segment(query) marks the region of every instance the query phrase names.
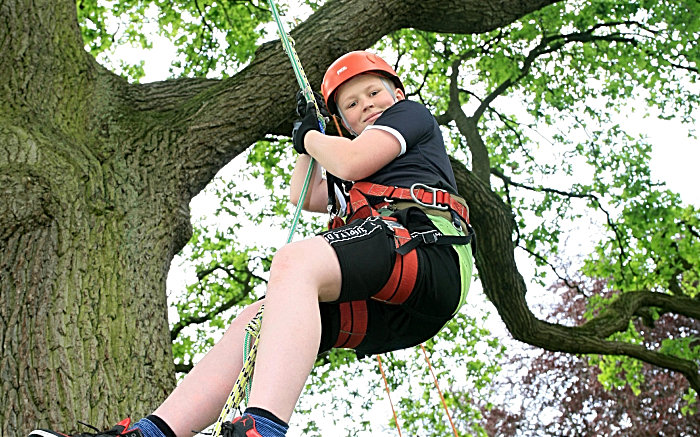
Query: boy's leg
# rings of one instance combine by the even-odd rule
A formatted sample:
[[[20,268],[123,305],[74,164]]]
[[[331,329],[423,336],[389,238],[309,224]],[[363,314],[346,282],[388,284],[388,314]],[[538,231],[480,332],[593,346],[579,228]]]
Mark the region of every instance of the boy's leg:
[[[204,429],[216,420],[242,367],[244,330],[249,321],[254,317],[261,304],[266,304],[250,402],[250,406],[264,408],[286,422],[290,419],[292,412],[315,360],[320,342],[320,315],[318,305],[319,300],[336,300],[340,291],[340,270],[335,253],[321,236],[283,246],[273,258],[266,299],[252,304],[236,318],[223,337],[192,370],[167,399],[153,414],[166,422],[178,437],[189,437],[196,431]]]
[[[232,323],[222,338],[187,375],[166,400],[153,414],[159,417],[168,424],[177,437],[189,437],[193,435],[193,431],[203,430],[217,419],[225,402],[242,367],[244,332],[246,326],[255,315],[263,302],[259,301],[246,308]]]
[[[250,399],[250,406],[265,409],[285,422],[289,420],[317,356],[321,335],[321,320],[318,301],[337,301],[341,287],[341,272],[339,263],[335,252],[322,236],[289,244],[281,248],[273,258],[265,301],[265,310]]]

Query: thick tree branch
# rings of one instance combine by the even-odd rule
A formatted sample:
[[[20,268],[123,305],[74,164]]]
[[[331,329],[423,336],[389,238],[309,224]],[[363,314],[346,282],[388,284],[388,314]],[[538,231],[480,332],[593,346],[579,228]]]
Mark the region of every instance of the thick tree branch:
[[[604,339],[615,333],[627,330],[629,326],[629,322],[640,309],[650,307],[659,308],[665,313],[669,312],[700,320],[700,302],[690,298],[674,296],[673,295],[648,291],[625,292],[618,296],[600,315],[582,325],[580,329],[593,335]]]
[[[451,66],[451,70],[448,108],[447,113],[450,119],[454,121],[459,131],[466,140],[467,144],[472,155],[472,166],[474,174],[486,184],[490,184],[490,162],[488,150],[478,130],[478,118],[473,116],[468,118],[462,109],[459,97],[460,92],[459,85],[459,71],[462,61],[470,56],[470,51],[454,60]]]
[[[164,131],[164,136],[176,140],[162,143],[162,147],[150,152],[162,155],[165,168],[176,169],[181,178],[183,194],[188,198],[199,192],[221,167],[267,133],[290,132],[294,109],[293,96],[298,86],[290,64],[278,41],[262,45],[249,66],[231,78],[223,81],[173,81],[176,85],[151,84],[131,86],[127,105],[139,109],[152,108],[154,115],[147,131]],[[420,30],[457,33],[477,33],[492,30],[509,23],[525,14],[551,4],[555,0],[507,0],[496,4],[474,0],[430,1],[412,1],[386,0],[380,3],[370,0],[336,1],[327,3],[291,33],[302,64],[313,87],[317,89],[327,66],[339,56],[349,51],[369,47],[386,34],[401,28],[411,27]],[[166,99],[153,95],[153,89],[173,91],[185,98]],[[195,86],[202,92],[194,93],[186,88]],[[131,99],[140,101],[140,105],[131,105]],[[184,156],[187,165],[178,168]]]
[[[700,392],[700,377],[698,374],[698,365],[692,361],[679,358],[671,355],[663,354],[649,350],[643,346],[629,343],[615,342],[606,342],[600,353],[608,355],[625,355],[659,367],[682,373],[688,380],[690,385],[696,392]]]
[[[441,126],[445,126],[449,124],[449,123],[453,121],[453,119],[449,113],[450,112],[445,112],[445,113],[437,115],[434,116],[436,120],[437,123]]]
[[[465,168],[461,162],[451,160],[460,193],[472,207],[470,212],[471,223],[477,233],[480,247],[476,257],[476,263],[485,294],[494,305],[509,331],[515,338],[526,343],[552,351],[580,354],[626,355],[664,368],[683,373],[695,390],[700,390],[700,380],[697,363],[649,350],[640,345],[606,340],[607,336],[628,328],[630,321],[645,308],[652,307],[690,317],[700,317],[700,303],[687,298],[680,298],[662,293],[642,292],[622,294],[605,312],[581,327],[569,327],[540,320],[531,312],[525,299],[527,288],[524,280],[518,271],[513,251],[512,238],[512,212],[490,188]]]

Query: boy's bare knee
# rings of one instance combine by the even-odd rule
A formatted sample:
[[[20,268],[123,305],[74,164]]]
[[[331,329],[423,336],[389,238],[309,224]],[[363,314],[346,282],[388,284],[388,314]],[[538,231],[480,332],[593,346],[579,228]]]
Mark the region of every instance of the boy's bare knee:
[[[305,282],[319,290],[329,288],[336,288],[334,284],[339,281],[340,271],[337,259],[334,251],[322,237],[316,237],[311,239],[288,244],[279,249],[273,258],[270,275],[271,283],[287,283],[291,280],[295,283]],[[275,287],[268,287],[268,294],[275,292]]]
[[[275,255],[272,262],[271,271],[277,274],[287,274],[296,275],[302,271],[306,273],[314,269],[321,259],[318,252],[318,241],[311,239],[288,244],[279,249]]]
[[[288,244],[280,248],[274,256],[271,265],[271,275],[292,275],[301,268],[303,261],[302,262],[303,253],[292,244]]]

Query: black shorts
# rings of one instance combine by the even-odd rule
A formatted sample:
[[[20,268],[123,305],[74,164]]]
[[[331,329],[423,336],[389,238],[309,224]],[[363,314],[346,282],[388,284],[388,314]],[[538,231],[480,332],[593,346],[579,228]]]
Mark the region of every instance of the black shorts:
[[[383,288],[389,279],[397,257],[393,233],[381,217],[372,218],[356,220],[347,225],[321,234],[336,252],[340,264],[342,279],[340,298],[335,302],[319,304],[322,323],[322,335],[319,353],[325,352],[334,347],[349,347],[355,349],[359,356],[388,352],[417,345],[433,337],[451,319],[459,304],[461,293],[460,266],[457,253],[451,246],[419,245],[416,249],[418,266],[414,290],[400,306],[371,299]],[[416,207],[396,212],[391,216],[411,232],[434,230],[434,226],[428,217]]]

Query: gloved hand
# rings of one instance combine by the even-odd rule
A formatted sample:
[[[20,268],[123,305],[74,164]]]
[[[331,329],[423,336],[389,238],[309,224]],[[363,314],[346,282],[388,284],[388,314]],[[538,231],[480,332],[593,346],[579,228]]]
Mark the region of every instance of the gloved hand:
[[[306,114],[306,109],[307,103],[304,95],[302,90],[299,90],[295,97],[297,106],[296,107],[296,111],[299,116],[303,118]],[[325,104],[325,101],[322,95],[315,91],[312,92],[317,103],[322,116],[326,118],[330,118],[330,115]]]
[[[313,102],[309,102],[304,109],[304,115],[302,119],[294,122],[294,126],[292,134],[294,149],[300,154],[307,154],[304,143],[304,138],[307,132],[313,130],[320,131],[319,123],[316,111]]]

